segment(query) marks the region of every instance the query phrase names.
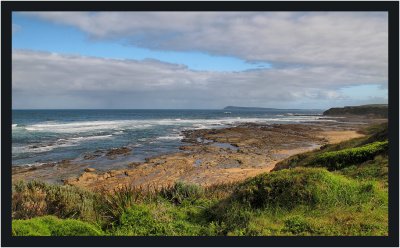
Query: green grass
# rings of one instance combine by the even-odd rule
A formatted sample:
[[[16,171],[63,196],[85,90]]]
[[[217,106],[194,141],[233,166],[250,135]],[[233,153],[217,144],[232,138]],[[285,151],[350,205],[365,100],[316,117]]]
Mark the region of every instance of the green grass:
[[[324,169],[314,168],[297,168],[290,170],[284,170],[260,175],[245,182],[237,187],[236,191],[232,197],[236,200],[253,208],[275,208],[292,209],[299,205],[306,205],[312,208],[358,204],[365,202],[372,198],[376,193],[376,186],[371,182],[362,183],[342,176],[331,173]]]
[[[107,200],[96,202],[102,206],[95,209],[93,215],[98,216],[90,221],[70,219],[59,219],[47,216],[23,220],[13,220],[13,235],[35,235],[39,236],[80,235],[144,236],[249,235],[387,235],[387,192],[374,181],[363,182],[319,168],[299,168],[291,170],[284,170],[261,175],[235,186],[235,190],[228,197],[218,198],[212,198],[204,195],[195,199],[185,199],[178,204],[173,200],[164,197],[164,193],[154,192],[150,196],[130,197],[125,198],[129,194],[127,189],[123,194],[126,201],[111,197],[116,194],[102,197]],[[106,213],[113,212],[115,220],[108,218]],[[138,191],[129,191],[134,196]]]
[[[367,136],[352,139],[335,144],[331,144],[325,145],[318,149],[308,152],[292,156],[278,163],[273,170],[274,171],[299,167],[314,167],[316,166],[325,167],[331,170],[339,170],[349,166],[355,165],[356,166],[367,161],[373,160],[375,156],[384,155],[388,153],[388,127],[387,123],[382,123],[369,126],[359,131]]]
[[[352,165],[342,169],[337,172],[341,174],[353,178],[361,180],[375,180],[383,183],[387,183],[388,179],[388,155],[379,155],[374,157],[374,159],[365,162],[360,164]]]
[[[238,186],[231,197],[217,203],[208,209],[209,220],[219,224],[219,235],[351,235],[351,232],[361,235],[368,235],[362,229],[363,224],[377,227],[370,230],[369,234],[383,235],[387,229],[387,191],[374,181],[361,181],[349,178],[339,174],[330,172],[325,169],[317,168],[295,168],[260,175],[246,181]],[[349,222],[341,222],[334,220],[338,215],[333,215],[332,212],[340,213],[345,218],[349,218]],[[375,221],[368,217],[374,215],[378,216]],[[346,229],[346,225],[352,225],[351,229]],[[362,213],[355,218],[357,211]]]
[[[336,151],[325,152],[314,157],[310,164],[312,166],[314,165],[326,167],[331,170],[338,170],[347,167],[351,165],[358,164],[370,160],[374,159],[375,155],[381,154],[388,151],[388,141],[384,141],[380,142],[379,141],[370,143],[360,147],[349,148]]]
[[[63,220],[53,216],[45,216],[43,217],[38,217],[27,220],[14,220],[12,224],[12,234],[15,236],[97,236],[104,235],[103,231],[95,226],[91,224],[82,221],[71,219],[65,219]]]
[[[239,183],[222,184],[205,187],[178,182],[174,185],[160,189],[147,189],[128,187],[109,193],[94,193],[70,186],[51,185],[35,182],[18,182],[13,185],[13,195],[12,210],[13,218],[12,229],[13,235],[24,236],[61,236],[94,235],[129,236],[210,236],[218,235],[249,236],[338,236],[371,235],[384,236],[388,234],[388,180],[387,125],[382,124],[363,129],[366,136],[337,144],[325,146],[321,149],[293,156],[278,164],[274,172],[259,175]]]
[[[195,206],[176,206],[168,202],[162,202],[164,203],[152,204],[139,204],[131,207],[122,214],[120,218],[120,224],[113,228],[110,233],[116,236],[193,236],[205,234],[207,231],[198,218],[200,209]]]

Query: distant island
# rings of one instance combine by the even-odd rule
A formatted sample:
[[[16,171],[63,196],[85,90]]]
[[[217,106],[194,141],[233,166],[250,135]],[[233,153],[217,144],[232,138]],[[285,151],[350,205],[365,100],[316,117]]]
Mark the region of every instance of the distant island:
[[[388,116],[388,104],[368,104],[370,105],[352,106],[347,106],[340,108],[331,108],[323,112],[323,115],[339,116],[348,115],[359,115],[377,117],[387,118]]]

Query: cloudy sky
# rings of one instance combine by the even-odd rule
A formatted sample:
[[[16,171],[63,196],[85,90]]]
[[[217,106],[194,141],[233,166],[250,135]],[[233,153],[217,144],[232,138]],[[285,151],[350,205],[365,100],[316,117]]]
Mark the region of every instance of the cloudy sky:
[[[286,108],[314,108],[322,109],[334,106],[356,105],[371,103],[387,103],[388,69],[388,35],[387,14],[378,12],[28,12],[13,12],[12,98],[14,109],[41,108],[198,108],[206,109],[221,108],[228,105]]]

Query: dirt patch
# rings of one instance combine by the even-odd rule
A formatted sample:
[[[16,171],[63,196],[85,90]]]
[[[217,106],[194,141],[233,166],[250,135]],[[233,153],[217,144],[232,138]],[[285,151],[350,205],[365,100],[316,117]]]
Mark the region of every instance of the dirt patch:
[[[353,130],[343,130],[339,131],[325,131],[318,134],[318,137],[322,138],[327,140],[328,143],[333,143],[331,144],[339,143],[343,141],[355,138],[357,138],[365,136],[365,135]]]

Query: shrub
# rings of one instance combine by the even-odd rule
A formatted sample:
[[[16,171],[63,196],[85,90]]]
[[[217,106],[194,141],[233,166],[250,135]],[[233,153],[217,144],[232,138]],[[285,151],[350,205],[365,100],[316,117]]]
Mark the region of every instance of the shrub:
[[[45,183],[32,181],[26,183],[22,182],[14,183],[12,190],[12,217],[18,219],[28,219],[34,217],[46,215],[55,215],[62,218],[80,218],[84,220],[95,220],[95,198],[93,193],[71,186],[50,185]]]
[[[376,142],[372,143],[359,147],[345,149],[338,151],[330,152],[326,152],[321,154],[317,156],[311,161],[310,165],[318,165],[326,167],[331,170],[336,170],[341,169],[350,165],[364,162],[373,159],[377,155],[388,151],[388,141],[384,141],[382,142]]]
[[[186,184],[182,182],[176,182],[172,187],[162,188],[160,192],[161,196],[175,204],[182,204],[184,200],[188,200],[189,202],[193,202],[197,200],[203,196],[204,194],[204,189],[201,187],[197,185],[193,184]]]
[[[78,220],[70,219],[61,220],[53,216],[46,216],[42,217],[39,217],[27,220],[13,220],[12,225],[12,234],[15,236],[96,236],[103,235],[103,232],[99,229],[92,225]]]

